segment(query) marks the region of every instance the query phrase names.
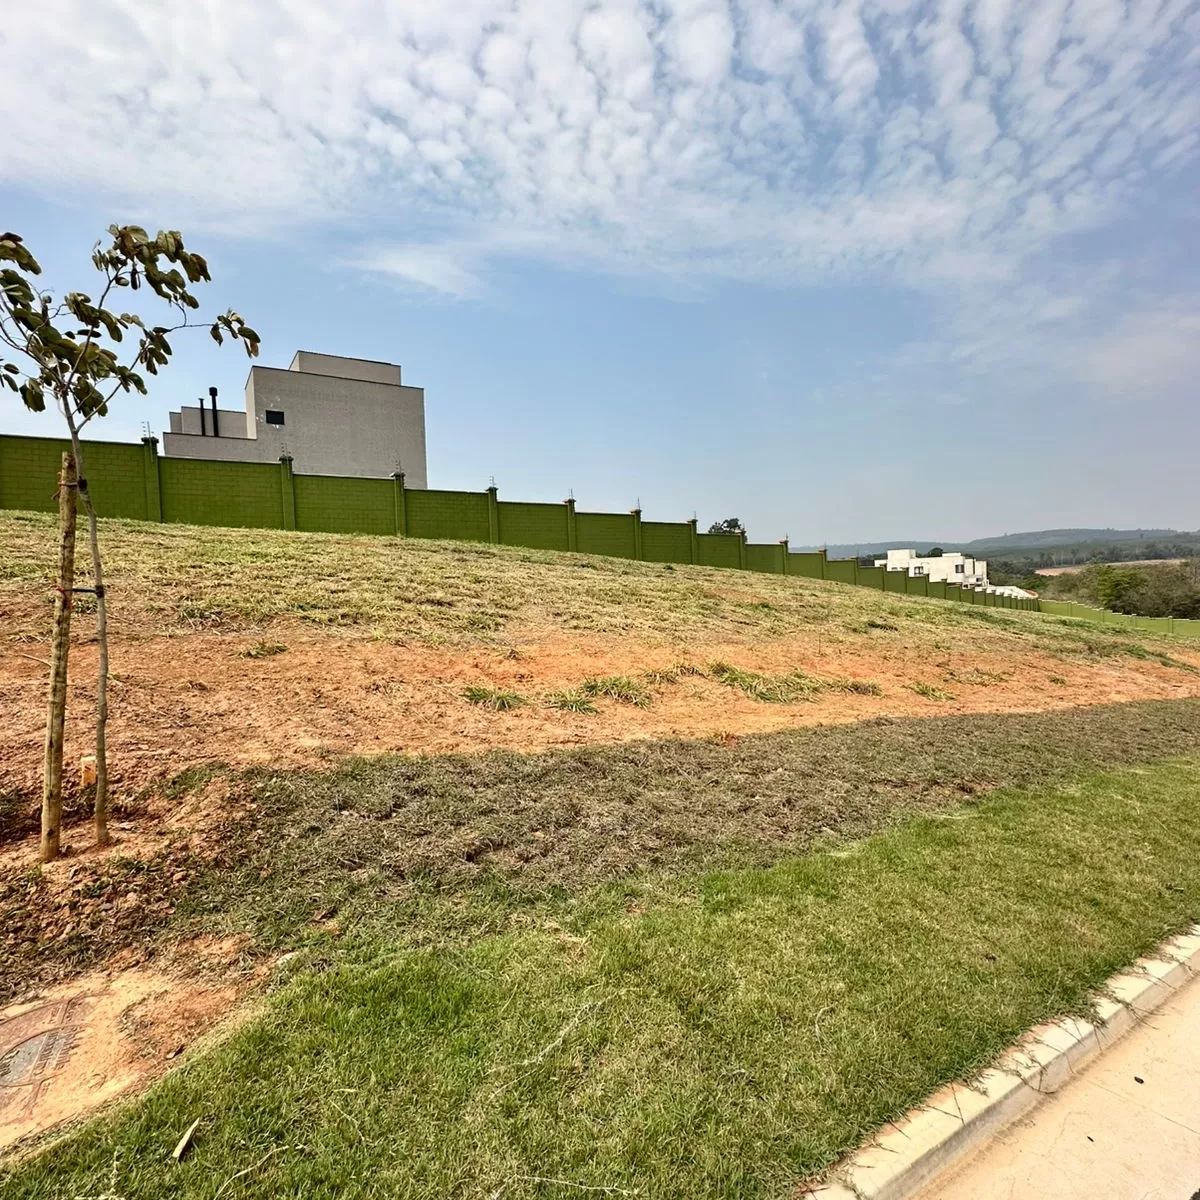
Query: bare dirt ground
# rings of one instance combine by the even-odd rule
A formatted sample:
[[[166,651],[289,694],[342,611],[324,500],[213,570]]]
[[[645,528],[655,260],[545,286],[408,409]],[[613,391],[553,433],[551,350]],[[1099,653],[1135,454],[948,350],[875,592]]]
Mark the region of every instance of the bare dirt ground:
[[[217,983],[139,966],[118,967],[115,963],[103,971],[97,971],[0,1010],[0,1152],[63,1121],[85,1115],[115,1097],[158,1076],[219,1022],[249,985],[249,979]],[[237,948],[213,943],[192,948],[198,958],[217,966]]]
[[[201,764],[302,766],[345,754],[477,752],[493,748],[527,750],[638,739],[752,733],[886,716],[1033,711],[1135,700],[1200,696],[1200,675],[1150,659],[1120,656],[1076,659],[1014,647],[993,652],[937,651],[893,636],[838,645],[812,631],[760,644],[693,644],[687,653],[612,636],[551,634],[507,647],[440,647],[351,640],[276,626],[271,633],[286,650],[265,658],[246,658],[254,637],[210,634],[115,642],[109,743],[114,795],[130,797],[149,784]],[[593,715],[548,709],[542,701],[549,692],[577,687],[588,676],[623,675],[632,678],[685,661],[702,667],[716,659],[769,675],[798,670],[814,676],[874,682],[882,694],[860,695],[832,689],[791,705],[762,703],[709,677],[686,675],[674,682],[649,685],[653,702],[646,709],[601,698]],[[34,657],[8,653],[0,657],[0,790],[34,799],[38,791],[44,723],[45,666]],[[66,761],[73,764],[90,749],[91,723],[88,682],[94,675],[94,646],[75,647]],[[473,684],[519,692],[528,703],[507,712],[468,704],[462,691]],[[1200,653],[1180,648],[1175,657],[1200,666]],[[912,690],[915,684],[938,689],[932,698]]]

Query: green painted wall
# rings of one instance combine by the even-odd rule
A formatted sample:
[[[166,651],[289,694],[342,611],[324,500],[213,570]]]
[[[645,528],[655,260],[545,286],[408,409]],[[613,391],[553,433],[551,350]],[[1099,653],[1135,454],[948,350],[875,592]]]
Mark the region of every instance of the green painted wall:
[[[62,454],[71,448],[68,439],[4,436],[0,440],[0,507],[50,512],[57,509],[55,495]],[[88,440],[83,443],[84,468],[96,510],[107,516],[148,519],[145,486],[145,451],[142,445]]]
[[[482,541],[490,541],[490,530],[488,496],[486,492],[479,493],[436,490],[406,490],[405,497],[409,537]]]
[[[788,574],[804,577],[820,579],[824,577],[824,556],[818,552],[788,552]]]
[[[577,548],[579,552],[599,554],[617,557],[635,558],[634,517],[630,514],[604,514],[576,512]]]
[[[393,486],[392,480],[324,476],[294,475],[294,488],[297,530],[392,535],[396,532]]]
[[[237,463],[163,457],[159,462],[163,518],[167,522],[237,527],[282,528],[284,524],[280,465]]]
[[[699,559],[700,564],[709,566],[727,568],[739,568],[741,561],[741,537],[725,534],[712,534],[702,533],[697,535]]]
[[[825,579],[851,584],[857,583],[857,562],[853,558],[843,560],[827,560],[825,564]]]
[[[780,543],[770,544],[746,544],[746,569],[767,573],[784,574],[784,547]]]
[[[499,539],[502,544],[552,550],[568,550],[568,513],[566,504],[530,503],[499,501]]]
[[[403,491],[391,480],[295,475],[280,465],[157,458],[148,445],[86,441],[84,451],[86,472],[101,515],[197,524],[393,535],[406,523],[408,536],[483,541],[555,550],[569,549],[571,517],[568,505],[499,501],[487,493],[426,490]],[[1065,602],[1001,597],[876,568],[859,568],[855,560],[827,560],[822,553],[790,553],[783,544],[745,544],[740,538],[694,533],[692,523],[640,521],[632,514],[576,513],[575,538],[577,551],[632,558],[655,562],[688,563],[695,557],[701,564],[840,581],[876,589],[1026,611],[1040,611],[1118,626],[1200,638],[1200,621],[1132,617]],[[65,439],[0,436],[0,508],[50,511],[55,508],[54,490]]]
[[[668,563],[691,563],[691,529],[688,523],[649,521],[643,520],[642,525],[643,557],[646,561]]]

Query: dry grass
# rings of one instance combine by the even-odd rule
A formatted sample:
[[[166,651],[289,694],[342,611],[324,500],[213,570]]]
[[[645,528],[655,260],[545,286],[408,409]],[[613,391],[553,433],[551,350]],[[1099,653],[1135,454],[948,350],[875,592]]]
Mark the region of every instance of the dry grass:
[[[735,571],[655,564],[479,544],[104,521],[102,531],[115,636],[180,635],[198,631],[260,632],[291,622],[348,636],[437,644],[503,643],[542,629],[633,637],[647,644],[750,643],[808,632],[831,646],[862,641],[927,648],[932,652],[1035,649],[1070,657],[1135,656],[1188,670],[1171,652],[1181,644],[1160,634],[1115,635],[1086,622],[883,594],[853,586]],[[10,638],[43,640],[50,626],[54,521],[46,514],[1,513],[0,523],[0,612]]]

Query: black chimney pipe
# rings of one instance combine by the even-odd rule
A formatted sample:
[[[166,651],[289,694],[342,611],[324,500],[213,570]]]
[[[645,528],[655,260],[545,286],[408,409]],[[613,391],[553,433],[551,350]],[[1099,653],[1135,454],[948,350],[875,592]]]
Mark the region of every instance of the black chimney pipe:
[[[203,397],[198,398],[201,432],[201,436],[207,436],[206,423],[206,411]]]
[[[213,437],[220,437],[219,430],[217,402],[218,389],[214,386],[209,387],[209,394],[211,398],[212,405]]]

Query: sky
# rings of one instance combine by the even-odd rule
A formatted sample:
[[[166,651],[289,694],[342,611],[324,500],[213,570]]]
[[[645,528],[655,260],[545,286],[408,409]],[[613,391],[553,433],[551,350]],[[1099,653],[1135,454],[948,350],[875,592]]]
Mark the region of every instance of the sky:
[[[494,479],[504,499],[577,500],[580,510],[643,510],[646,519],[742,518],[754,540],[807,544],[914,537],[950,540],[1056,526],[1200,527],[1200,3],[1183,0],[531,0],[42,0],[8,10],[0,30],[0,224],[24,237],[54,292],[92,287],[91,247],[111,222],[180,230],[213,270],[201,313],[237,309],[262,336],[262,363],[285,367],[296,348],[401,362],[406,383],[425,387],[430,486],[481,489]],[[121,440],[166,428],[168,411],[218,385],[225,406],[239,402],[248,364],[243,352],[186,334],[147,398],[122,399],[95,436]],[[30,414],[0,398],[0,432],[56,435],[54,414]]]

